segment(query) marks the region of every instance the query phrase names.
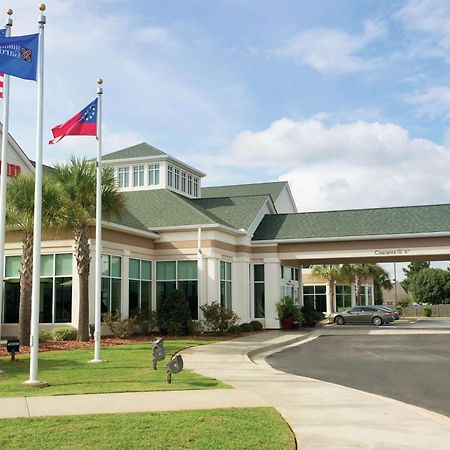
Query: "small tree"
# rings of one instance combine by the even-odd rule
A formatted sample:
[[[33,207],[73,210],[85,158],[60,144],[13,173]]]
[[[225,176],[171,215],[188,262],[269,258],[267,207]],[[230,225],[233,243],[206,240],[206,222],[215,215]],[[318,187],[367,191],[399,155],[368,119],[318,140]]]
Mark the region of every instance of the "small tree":
[[[403,269],[404,275],[405,275],[405,279],[401,282],[401,285],[406,292],[409,292],[410,285],[413,277],[418,273],[424,269],[426,269],[430,268],[430,262],[428,261],[425,261],[421,262],[413,262],[409,263],[407,267]]]
[[[207,328],[213,333],[218,334],[222,334],[226,331],[231,327],[235,326],[239,319],[239,317],[233,311],[226,308],[220,304],[216,302],[212,302],[211,304],[201,306],[200,309],[202,312],[205,320],[205,324]]]
[[[428,303],[435,304],[442,303],[445,299],[450,297],[450,273],[445,270],[433,268],[426,268],[415,274],[412,278],[410,284],[410,289],[412,292],[415,300],[422,303]]]
[[[191,312],[190,311],[189,304],[182,290],[174,290],[169,293],[167,297],[162,300],[160,307],[157,312],[157,321],[161,334],[180,335],[184,335],[188,334],[192,328]]]

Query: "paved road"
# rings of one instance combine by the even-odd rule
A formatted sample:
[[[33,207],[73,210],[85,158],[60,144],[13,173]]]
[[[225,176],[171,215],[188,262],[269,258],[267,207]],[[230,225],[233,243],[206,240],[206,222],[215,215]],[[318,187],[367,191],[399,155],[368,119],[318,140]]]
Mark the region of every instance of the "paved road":
[[[396,399],[440,413],[450,417],[450,334],[366,335],[334,335],[320,337],[308,343],[290,348],[278,353],[273,354],[266,359],[273,368],[286,372],[342,385]]]

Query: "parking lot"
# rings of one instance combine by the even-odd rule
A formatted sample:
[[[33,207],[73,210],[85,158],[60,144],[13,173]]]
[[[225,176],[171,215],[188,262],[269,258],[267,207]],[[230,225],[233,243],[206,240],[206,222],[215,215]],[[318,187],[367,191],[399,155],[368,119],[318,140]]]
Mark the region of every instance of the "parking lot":
[[[450,390],[448,378],[450,371],[450,334],[429,334],[431,330],[423,330],[423,334],[378,334],[378,330],[390,328],[386,327],[377,328],[376,333],[368,334],[376,327],[340,327],[334,325],[326,330],[327,334],[307,343],[292,347],[268,357],[267,362],[276,369],[286,372],[342,385],[392,398],[437,412],[450,417]],[[409,326],[400,324],[392,330],[417,330],[417,324]],[[362,328],[366,328],[368,333],[351,335],[352,328],[357,333]],[[428,328],[433,328],[431,322],[427,322]]]

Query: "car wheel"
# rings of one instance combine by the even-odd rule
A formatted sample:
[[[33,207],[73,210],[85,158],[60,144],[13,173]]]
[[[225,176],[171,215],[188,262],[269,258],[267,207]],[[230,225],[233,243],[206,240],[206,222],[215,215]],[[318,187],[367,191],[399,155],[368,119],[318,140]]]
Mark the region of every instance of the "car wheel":
[[[372,319],[372,323],[376,326],[378,326],[382,325],[383,321],[380,317],[377,316]]]
[[[341,316],[337,316],[335,319],[335,323],[338,325],[343,325],[345,322],[344,318]]]

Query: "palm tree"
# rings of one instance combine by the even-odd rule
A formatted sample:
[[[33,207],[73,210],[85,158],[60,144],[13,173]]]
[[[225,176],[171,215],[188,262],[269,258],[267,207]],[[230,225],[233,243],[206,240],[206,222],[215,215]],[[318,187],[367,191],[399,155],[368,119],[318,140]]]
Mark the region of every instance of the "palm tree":
[[[28,342],[30,334],[33,257],[34,196],[35,182],[34,175],[28,174],[12,179],[9,183],[7,191],[7,205],[6,218],[9,229],[20,230],[22,234],[22,252],[20,276],[19,325],[19,339],[21,343]],[[64,222],[64,214],[62,209],[60,192],[57,187],[48,177],[44,177],[42,188],[42,229],[59,228]]]
[[[314,265],[312,271],[312,276],[316,278],[325,278],[328,283],[328,292],[331,303],[332,312],[336,312],[335,290],[335,286],[337,281],[341,281],[345,275],[341,265]]]
[[[374,304],[382,304],[383,302],[382,293],[381,288],[391,290],[393,286],[388,273],[380,265],[376,264],[373,267],[372,273],[374,285]]]
[[[81,341],[88,341],[89,309],[89,302],[88,287],[90,266],[89,227],[95,221],[96,211],[96,167],[94,162],[72,157],[68,163],[61,165],[56,165],[52,175],[62,190],[64,203],[66,210],[66,225],[73,230],[75,243],[75,254],[79,279],[79,318],[77,339]],[[123,195],[118,191],[112,168],[104,167],[102,173],[102,214],[106,216],[119,214],[124,205]]]

